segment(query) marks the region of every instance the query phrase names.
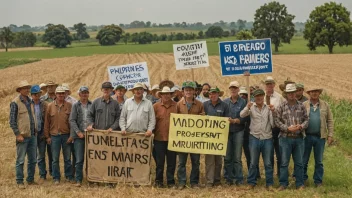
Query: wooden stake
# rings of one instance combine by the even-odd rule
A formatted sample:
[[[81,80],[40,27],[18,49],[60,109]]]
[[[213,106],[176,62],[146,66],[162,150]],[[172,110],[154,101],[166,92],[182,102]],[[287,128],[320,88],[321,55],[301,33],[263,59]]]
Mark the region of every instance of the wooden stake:
[[[248,94],[248,102],[252,101],[251,100],[250,85],[249,83],[250,73],[251,72],[247,71],[245,73],[244,71],[244,76],[246,76],[246,87]]]

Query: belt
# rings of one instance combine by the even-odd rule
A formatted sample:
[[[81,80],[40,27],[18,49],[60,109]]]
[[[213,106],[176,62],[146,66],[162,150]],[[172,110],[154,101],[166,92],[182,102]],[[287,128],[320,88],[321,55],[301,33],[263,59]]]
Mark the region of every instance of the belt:
[[[303,138],[303,134],[301,133],[298,134],[294,133],[286,133],[286,137],[294,139],[299,138]]]

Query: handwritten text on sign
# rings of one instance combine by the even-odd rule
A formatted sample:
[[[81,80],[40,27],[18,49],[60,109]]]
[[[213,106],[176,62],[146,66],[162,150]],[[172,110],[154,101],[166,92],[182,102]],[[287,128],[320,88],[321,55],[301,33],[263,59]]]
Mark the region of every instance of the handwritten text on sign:
[[[122,85],[125,86],[128,90],[132,88],[133,88],[134,84],[138,83],[144,83],[149,86],[150,86],[150,81],[147,64],[146,62],[140,62],[142,63],[137,63],[125,65],[117,66],[109,66],[108,69],[109,78],[114,87],[118,85]]]
[[[113,132],[106,134],[99,131],[87,132],[86,140],[87,174],[88,181],[97,182],[122,183],[120,182],[144,184],[146,185],[150,183],[150,159],[152,137],[145,137],[145,134],[130,133],[123,135],[119,132]]]
[[[227,144],[228,140],[229,126],[228,118],[217,117],[211,116],[187,115],[183,114],[171,114],[170,121],[168,149],[173,151],[191,153],[207,154],[222,155],[226,155]]]
[[[199,41],[201,42],[197,42],[185,44],[174,44],[173,46],[175,62],[176,66],[176,70],[188,69],[201,67],[205,67],[209,66],[208,53],[207,48],[206,41]]]
[[[261,39],[259,40],[247,40],[228,42],[219,42],[220,58],[221,67],[223,76],[238,75],[242,75],[246,71],[250,71],[250,75],[251,74],[272,73],[273,70],[272,63],[271,39]]]

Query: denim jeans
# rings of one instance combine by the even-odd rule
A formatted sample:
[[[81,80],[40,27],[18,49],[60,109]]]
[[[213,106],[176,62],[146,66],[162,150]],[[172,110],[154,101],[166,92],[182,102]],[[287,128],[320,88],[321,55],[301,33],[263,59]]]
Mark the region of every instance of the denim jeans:
[[[305,144],[304,142],[305,147],[303,159],[304,169],[304,173],[303,177],[304,181],[308,179],[307,169],[310,156],[312,148],[313,148],[314,157],[315,161],[315,166],[313,178],[315,184],[321,184],[323,179],[324,172],[323,161],[323,156],[325,145],[326,139],[321,139],[321,138],[317,136],[307,135],[305,139]]]
[[[85,147],[85,139],[77,138],[75,139],[74,140],[75,158],[76,163],[74,164],[76,172],[75,176],[76,182],[80,182],[81,183],[83,179],[83,167],[84,163]]]
[[[273,140],[274,150],[276,158],[277,174],[279,177],[280,175],[281,158],[280,149],[279,140],[280,128],[275,127],[275,128],[272,129],[273,136]],[[275,166],[274,155],[272,156],[272,160],[273,170]]]
[[[23,183],[24,175],[23,170],[25,159],[26,153],[28,158],[27,173],[28,175],[26,181],[29,182],[33,182],[34,180],[35,169],[37,161],[36,157],[37,141],[37,137],[32,135],[31,137],[26,138],[25,137],[23,142],[16,142],[17,157],[16,162],[16,180],[18,184]]]
[[[167,166],[166,174],[167,178],[167,184],[169,185],[173,185],[175,184],[175,180],[174,176],[176,167],[176,152],[167,150],[168,145],[168,141],[160,141],[154,140],[154,146],[156,165],[156,177],[155,182],[161,184],[163,184],[163,177],[165,161],[166,156]]]
[[[60,180],[61,175],[60,173],[60,169],[59,162],[61,147],[63,151],[64,165],[64,169],[65,177],[70,180],[73,179],[72,174],[71,153],[71,145],[66,143],[69,137],[69,134],[65,134],[61,135],[51,136],[51,147],[53,159],[53,164],[52,162],[53,170],[53,179],[56,180]]]
[[[282,135],[279,139],[280,149],[281,155],[281,159],[280,176],[279,181],[281,186],[287,187],[289,183],[288,182],[288,168],[291,154],[294,162],[294,169],[296,180],[296,187],[299,187],[304,185],[303,176],[303,165],[304,143],[304,139],[302,138],[296,138],[282,137]]]
[[[186,174],[186,166],[188,155],[190,155],[192,166],[192,168],[190,176],[190,184],[198,184],[199,182],[199,174],[200,158],[200,154],[186,153],[178,153],[179,160],[178,165],[178,181],[180,185],[186,185],[186,179],[187,181]]]
[[[251,159],[250,155],[249,142],[249,131],[246,131],[245,129],[244,134],[243,147],[243,151],[245,155],[247,167],[248,173],[249,174],[250,165]],[[257,171],[257,178],[260,178],[260,171],[259,166],[258,164]]]
[[[40,178],[42,178],[46,179],[47,172],[46,169],[46,150],[47,146],[46,139],[38,136],[37,141],[38,152],[37,153],[37,159],[39,171]]]
[[[53,173],[52,164],[53,160],[51,148],[51,145],[49,144],[47,144],[47,149],[48,161],[49,173],[52,177]]]
[[[71,154],[72,158],[71,162],[72,166],[72,175],[73,179],[75,177],[76,169],[75,167],[76,163],[76,154],[74,144],[74,142],[70,144],[71,148]]]
[[[244,131],[241,131],[237,132],[230,132],[228,138],[228,144],[226,154],[224,161],[224,169],[226,169],[227,178],[226,179],[228,183],[232,183],[235,182],[238,184],[242,184],[243,182],[242,158],[242,151],[243,139]]]
[[[260,154],[262,154],[262,157],[264,162],[265,172],[266,186],[272,186],[274,182],[273,181],[273,175],[272,156],[274,151],[273,150],[273,142],[272,138],[268,139],[264,139],[262,140],[250,135],[249,140],[249,147],[250,151],[251,161],[248,178],[247,180],[248,184],[253,185],[255,186],[257,183],[257,179],[259,162]]]

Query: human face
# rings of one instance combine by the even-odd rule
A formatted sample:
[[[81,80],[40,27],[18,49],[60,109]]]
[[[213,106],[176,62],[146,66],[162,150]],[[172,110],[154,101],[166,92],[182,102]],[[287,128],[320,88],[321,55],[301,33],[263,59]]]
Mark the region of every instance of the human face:
[[[47,92],[47,87],[43,87],[40,89],[44,92]]]
[[[50,94],[54,94],[55,93],[55,89],[58,87],[55,85],[49,85],[47,88],[48,93]]]
[[[115,95],[118,97],[123,97],[125,95],[126,91],[125,89],[118,89],[115,91]]]
[[[219,93],[217,92],[210,92],[209,95],[209,99],[213,102],[217,102],[219,98]]]
[[[35,101],[39,101],[41,96],[41,93],[40,92],[38,93],[31,94],[32,99]]]
[[[288,92],[290,93],[286,93],[287,99],[288,101],[292,101],[291,102],[296,100],[295,96],[295,92]]]
[[[205,97],[208,97],[209,96],[209,92],[210,88],[208,85],[204,85],[202,89],[202,92]]]
[[[266,93],[267,92],[273,93],[274,92],[275,84],[276,83],[269,83],[265,84]]]
[[[244,94],[240,94],[240,97],[246,100],[248,99],[248,95]]]
[[[79,95],[81,101],[87,101],[89,97],[89,92],[87,91],[82,91],[84,92],[80,92]]]
[[[197,96],[198,95],[202,92],[202,88],[197,88],[196,91]]]
[[[112,89],[110,88],[102,88],[103,96],[104,97],[110,97],[110,96]]]
[[[23,96],[28,96],[30,92],[30,87],[23,87],[19,89],[19,93]]]
[[[314,100],[318,100],[320,96],[321,92],[318,90],[314,90],[309,92],[310,99]]]
[[[264,102],[264,95],[258,95],[254,97],[254,100],[257,105],[262,105]]]
[[[238,96],[239,88],[237,87],[230,87],[230,91],[231,97],[235,97]]]
[[[298,99],[302,97],[304,90],[305,89],[299,88],[298,88],[296,92],[296,98],[298,98]]]
[[[56,99],[61,102],[64,101],[65,97],[65,93],[56,93]]]
[[[184,88],[184,96],[189,99],[192,98],[193,99],[195,91],[193,88]]]
[[[167,102],[171,100],[172,94],[170,93],[162,93],[161,96],[161,98],[163,102]]]
[[[134,96],[138,98],[142,98],[143,97],[144,89],[142,88],[137,88],[133,90]]]

